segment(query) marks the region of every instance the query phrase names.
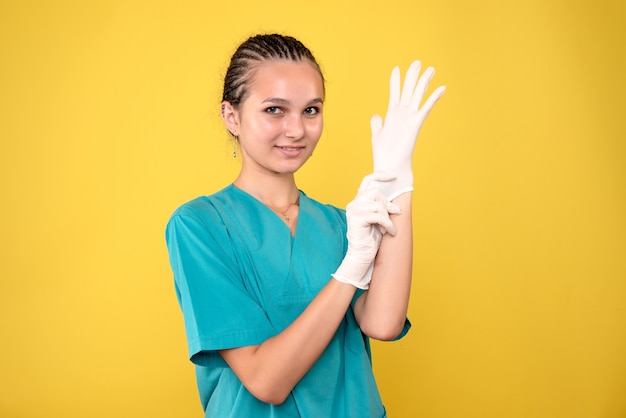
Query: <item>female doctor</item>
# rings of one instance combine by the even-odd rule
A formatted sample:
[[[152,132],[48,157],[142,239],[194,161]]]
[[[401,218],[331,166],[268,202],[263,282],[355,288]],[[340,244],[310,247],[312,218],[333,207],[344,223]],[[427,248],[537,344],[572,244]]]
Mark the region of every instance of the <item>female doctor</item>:
[[[322,134],[325,89],[323,76],[313,55],[300,41],[288,36],[272,34],[253,36],[240,45],[232,57],[225,78],[221,112],[224,123],[240,150],[242,163],[240,174],[232,183],[213,195],[199,197],[177,208],[167,225],[166,238],[178,300],[183,313],[190,359],[196,367],[197,383],[206,417],[325,417],[378,418],[386,416],[371,368],[369,339],[392,340],[402,337],[410,326],[406,318],[412,270],[412,181],[411,159],[419,128],[445,88],[438,88],[420,105],[434,71],[428,67],[420,77],[420,62],[414,62],[408,70],[401,91],[399,68],[392,70],[390,100],[385,120],[375,115],[371,122],[375,173],[365,177],[354,200],[344,210],[316,201],[297,188],[293,175],[311,156]],[[339,177],[342,167],[328,167],[325,176]]]

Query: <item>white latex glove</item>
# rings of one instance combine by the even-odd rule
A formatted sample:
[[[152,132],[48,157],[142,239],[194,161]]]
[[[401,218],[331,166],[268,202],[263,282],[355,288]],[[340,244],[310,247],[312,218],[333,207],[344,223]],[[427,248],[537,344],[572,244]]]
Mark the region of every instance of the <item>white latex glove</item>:
[[[400,93],[400,67],[395,67],[392,71],[390,79],[390,92],[389,103],[384,123],[380,115],[374,115],[371,120],[372,141],[374,165],[374,172],[385,171],[396,174],[396,180],[389,182],[377,182],[382,192],[391,200],[406,192],[413,190],[412,156],[418,133],[424,121],[434,105],[443,94],[445,90],[445,86],[438,87],[420,107],[425,92],[434,73],[434,69],[429,66],[419,78],[421,66],[420,61],[414,61],[407,71],[402,91]]]
[[[378,187],[371,185],[374,181],[382,183],[387,182],[395,178],[387,173],[375,173],[365,177],[362,182],[357,197],[347,205],[346,212],[348,247],[347,252],[341,264],[332,277],[341,282],[350,284],[361,289],[367,289],[370,283],[374,259],[378,251],[382,237],[386,232],[395,236],[396,230],[389,216],[390,213],[399,213],[400,208],[387,200],[386,196],[382,194]]]

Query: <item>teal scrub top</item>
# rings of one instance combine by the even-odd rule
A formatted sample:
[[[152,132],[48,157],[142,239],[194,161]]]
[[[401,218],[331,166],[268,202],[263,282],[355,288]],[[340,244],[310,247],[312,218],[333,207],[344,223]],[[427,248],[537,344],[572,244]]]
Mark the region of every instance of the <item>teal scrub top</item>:
[[[249,417],[260,418],[313,417],[380,418],[386,415],[372,372],[369,340],[360,330],[350,307],[336,333],[319,359],[295,387],[284,403],[277,405],[267,404],[255,398],[244,386],[216,350],[259,344],[282,331],[298,317],[328,281],[343,259],[347,248],[345,211],[316,202],[300,191],[300,206],[296,234],[292,236],[290,229],[273,211],[252,196],[232,185],[212,195],[197,198],[176,209],[167,226],[166,237],[177,297],[183,313],[190,359],[195,364],[198,388],[206,417]],[[407,332],[410,325],[408,320],[399,339]],[[354,300],[363,292],[358,290]]]

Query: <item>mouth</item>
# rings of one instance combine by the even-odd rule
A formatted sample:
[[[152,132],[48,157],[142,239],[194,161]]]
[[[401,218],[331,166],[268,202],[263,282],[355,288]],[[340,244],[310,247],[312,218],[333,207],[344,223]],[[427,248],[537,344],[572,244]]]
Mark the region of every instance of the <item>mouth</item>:
[[[280,153],[282,153],[285,157],[290,158],[295,158],[301,156],[305,149],[305,147],[301,146],[276,146],[276,147]]]

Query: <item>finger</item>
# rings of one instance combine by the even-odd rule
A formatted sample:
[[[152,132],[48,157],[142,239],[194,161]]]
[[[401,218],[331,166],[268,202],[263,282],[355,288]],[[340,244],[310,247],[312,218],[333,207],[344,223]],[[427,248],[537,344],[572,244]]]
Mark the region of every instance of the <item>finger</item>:
[[[395,172],[387,170],[381,170],[373,173],[367,176],[373,180],[381,182],[386,182],[391,181],[397,178],[397,176]]]
[[[376,227],[379,232],[381,236],[381,237],[387,234],[394,236],[397,234],[397,230],[395,230],[395,224],[394,226],[394,230],[391,230],[389,231],[384,227],[380,225],[376,225]]]
[[[400,102],[400,70],[398,66],[393,68],[390,78],[390,90],[389,105],[390,107],[396,105]]]
[[[417,60],[412,63],[407,71],[402,91],[402,95],[400,100],[400,104],[406,106],[411,105],[413,93],[415,89],[416,84],[418,80],[421,67],[421,62]]]
[[[401,212],[401,210],[399,206],[389,201],[386,201],[386,209],[389,214],[400,214]]]
[[[361,190],[358,196],[350,203],[354,203],[353,207],[364,208],[363,211],[366,212],[372,211],[376,207],[383,207],[385,203],[385,198],[380,189],[377,183],[374,182],[370,184],[368,189]],[[383,209],[381,212],[385,210]]]
[[[383,236],[385,232],[391,234],[389,235],[396,236],[397,231],[395,226],[389,217],[387,213],[383,214],[379,214],[376,218],[376,222],[371,223],[374,225],[377,225]]]
[[[420,78],[418,82],[411,100],[410,108],[416,111],[418,110],[424,95],[432,78],[434,75],[434,67],[428,67],[424,72]]]
[[[359,187],[359,192],[361,192],[375,188],[374,186],[376,181],[380,181],[385,182],[394,180],[397,177],[395,173],[387,171],[379,171],[368,175],[364,177]]]
[[[373,188],[364,192],[356,199],[349,203],[347,209],[350,213],[350,215],[361,220],[360,224],[364,225],[372,223],[372,219],[377,219],[378,215],[388,216],[389,212],[388,207],[389,203],[386,198],[377,188]]]
[[[388,218],[390,213],[400,213],[400,208],[396,204],[392,203],[387,200],[386,196],[381,193],[376,193],[375,200],[363,201],[361,206],[355,209],[358,211],[361,211],[363,217],[368,219],[367,223],[372,219],[378,219],[379,214],[385,218]],[[371,214],[375,218],[368,218]]]
[[[379,134],[383,127],[383,120],[381,116],[377,114],[371,117],[370,123],[372,138],[373,139]]]
[[[382,211],[372,210],[365,210],[365,208],[360,208],[364,211],[357,214],[355,213],[357,219],[358,217],[358,224],[360,228],[377,228],[382,231],[383,230],[392,235],[396,235],[396,230],[395,226],[391,220],[388,213],[383,209]]]
[[[446,86],[440,86],[430,95],[424,104],[419,111],[421,115],[421,119],[424,120],[428,115],[437,101],[439,100],[446,90]]]

